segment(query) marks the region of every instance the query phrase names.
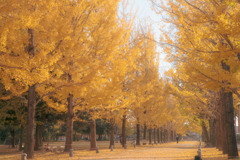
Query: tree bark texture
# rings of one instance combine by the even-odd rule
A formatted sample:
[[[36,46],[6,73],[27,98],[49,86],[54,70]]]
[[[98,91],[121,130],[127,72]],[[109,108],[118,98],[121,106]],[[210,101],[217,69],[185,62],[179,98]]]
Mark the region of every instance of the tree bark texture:
[[[222,147],[221,142],[222,142],[220,138],[221,138],[220,122],[220,118],[217,118],[216,121],[216,131],[217,129],[216,136],[216,148],[220,151],[222,151]]]
[[[11,132],[12,140],[12,148],[15,148],[15,129],[13,128]]]
[[[122,126],[122,146],[123,148],[126,143],[126,115],[123,115]]]
[[[163,127],[160,127],[160,142],[163,143]]]
[[[236,137],[234,123],[234,114],[233,99],[232,92],[225,90],[225,88],[223,86],[220,90],[220,96],[221,106],[224,112],[224,117],[223,115],[224,121],[223,119],[224,125],[224,135],[226,140],[227,150],[228,157],[229,159],[238,158],[238,151]],[[227,64],[226,64],[224,60],[221,61],[222,69],[228,72],[230,72],[231,67]],[[222,36],[226,36],[228,35],[224,35]],[[224,82],[222,83],[226,83],[228,82]],[[228,84],[230,84],[229,82]]]
[[[211,147],[216,147],[216,119],[215,118],[211,118],[209,121],[210,135],[210,141]]]
[[[157,131],[157,142],[160,143],[160,128],[158,126]]]
[[[157,134],[156,129],[155,127],[154,129],[154,133],[153,131],[154,137],[154,144],[157,144],[157,139],[156,132]]]
[[[150,128],[149,131],[149,144],[152,144],[152,128]]]
[[[223,108],[225,112],[224,121],[224,128],[227,144],[227,153],[229,158],[236,158],[238,157],[238,153],[236,137],[234,123],[234,114],[233,99],[232,92],[230,92],[226,91],[222,88],[220,92],[221,103],[222,105],[221,107]]]
[[[216,130],[219,132],[216,132],[216,147],[220,150],[218,151],[223,151],[223,143],[224,139],[222,138],[224,138],[223,133],[223,113],[220,101],[220,93],[216,94],[215,104],[217,112],[216,113]]]
[[[29,86],[28,93],[28,107],[27,116],[26,131],[26,135],[24,147],[24,153],[26,153],[27,154],[29,159],[32,159],[34,156],[34,130],[35,112],[36,96],[35,89],[35,85],[31,86]]]
[[[201,126],[202,126],[203,138],[207,145],[209,144],[209,137],[206,125],[204,121],[202,121]]]
[[[218,115],[217,117],[216,124],[216,128],[217,126],[216,130],[219,132],[216,132],[216,136],[217,140],[216,142],[217,148],[220,150],[218,151],[223,151],[223,145],[225,140],[222,138],[224,138],[223,133],[223,120],[221,116],[223,115]]]
[[[173,137],[173,141],[176,141],[176,131],[174,129],[174,131],[173,135],[174,133]]]
[[[240,105],[238,105],[238,133],[240,133]]]
[[[137,124],[137,134],[136,141],[136,145],[140,145],[140,124]]]
[[[35,146],[35,150],[39,150],[39,149],[42,145],[42,127],[44,126],[37,124],[36,129],[36,134],[35,132],[36,138],[35,143],[36,141]]]
[[[24,151],[28,156],[29,159],[32,159],[34,156],[34,128],[35,114],[36,96],[35,89],[35,85],[30,85],[28,91],[28,109],[27,114],[26,131],[26,135],[24,147]],[[28,51],[29,57],[34,57],[35,53],[34,54],[35,49],[34,44],[34,30],[32,29],[28,29],[28,33],[30,36],[28,47]]]
[[[171,132],[171,141],[174,141],[174,134],[172,129]]]
[[[91,119],[90,128],[90,150],[96,150],[97,145],[96,142],[96,124],[95,119]]]
[[[166,128],[164,131],[164,142],[167,143],[168,141],[168,130]]]
[[[168,141],[171,142],[172,140],[172,134],[170,128],[168,131]]]
[[[110,121],[110,144],[109,148],[112,148],[110,147],[115,145],[114,142],[114,130],[115,122],[114,118],[111,118]]]
[[[69,152],[70,150],[71,149],[72,149],[73,133],[73,115],[74,117],[73,108],[73,95],[71,94],[70,93],[68,99],[67,97],[68,105],[67,119],[66,126],[66,135],[65,148],[65,152]]]
[[[221,134],[222,138],[222,148],[223,154],[228,154],[228,141],[227,137],[226,124],[226,115],[224,106],[221,102],[220,108],[221,106],[221,120],[222,118],[221,123],[221,132],[222,136]]]
[[[147,127],[145,123],[144,128],[144,132],[143,139],[146,140],[147,138]]]

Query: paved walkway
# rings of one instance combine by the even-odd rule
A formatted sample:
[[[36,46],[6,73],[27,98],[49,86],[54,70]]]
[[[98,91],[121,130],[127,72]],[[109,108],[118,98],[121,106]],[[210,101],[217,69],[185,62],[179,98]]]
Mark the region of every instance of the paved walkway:
[[[91,155],[82,153],[76,153],[76,156],[81,157],[80,159],[103,160],[107,159],[122,160],[150,160],[154,159],[158,160],[193,160],[195,156],[197,153],[199,142],[193,141],[188,141],[184,142],[181,142],[177,144],[176,142],[172,143],[156,145],[152,146],[141,146],[136,148],[130,147],[127,149],[116,149],[112,152],[109,150],[100,150],[100,153],[96,154],[97,153],[92,153]],[[213,148],[202,148],[202,159],[205,160],[226,160],[227,158],[220,153],[217,149]]]
[[[181,160],[179,159],[186,160],[193,160],[195,155],[197,154],[197,147],[198,143],[196,142],[180,142],[179,144],[173,143],[158,145],[143,147],[137,147],[136,149],[132,149],[132,148],[122,152],[120,152],[116,155],[115,153],[112,157],[109,157],[109,159],[135,159],[139,160],[144,159],[144,160],[151,159],[171,160]]]

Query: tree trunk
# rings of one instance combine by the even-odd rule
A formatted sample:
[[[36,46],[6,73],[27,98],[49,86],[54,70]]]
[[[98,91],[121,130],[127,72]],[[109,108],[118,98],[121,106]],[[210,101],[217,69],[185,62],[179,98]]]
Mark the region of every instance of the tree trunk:
[[[221,116],[221,127],[220,125],[221,129],[222,143],[222,148],[223,154],[228,154],[228,141],[227,137],[226,124],[226,118],[225,107],[224,109],[223,104],[220,105],[221,109],[221,113],[222,111]]]
[[[140,124],[137,124],[137,134],[136,141],[136,145],[140,145]]]
[[[238,132],[236,133],[240,133],[240,103],[238,106]]]
[[[170,142],[168,140],[168,129],[165,129],[165,143],[166,143]]]
[[[220,150],[218,151],[223,151],[223,143],[224,139],[222,138],[224,138],[223,133],[223,113],[222,109],[223,110],[221,106],[222,106],[220,100],[220,93],[217,93],[215,96],[215,107],[217,112],[216,113],[216,132],[217,130],[216,135],[216,147]]]
[[[171,142],[171,131],[168,127],[168,142]]]
[[[168,130],[166,128],[164,131],[164,142],[167,143],[168,141]]]
[[[216,119],[215,118],[211,118],[209,121],[210,126],[209,124],[210,132],[210,141],[211,147],[216,147]]]
[[[228,150],[227,140],[226,136],[227,138],[227,132],[225,126],[226,126],[225,119],[226,113],[225,115],[225,110],[221,96],[222,96],[221,93],[222,92],[221,90],[218,94],[216,102],[217,110],[218,111],[217,118],[217,125],[218,129],[217,136],[217,147],[221,152],[222,150],[223,154],[227,154],[228,153],[227,149]]]
[[[154,144],[157,144],[157,139],[156,132],[156,128],[154,128]]]
[[[146,140],[147,138],[147,127],[145,123],[144,128],[144,132],[143,139]]]
[[[160,142],[163,143],[163,127],[160,127]]]
[[[122,127],[122,146],[123,148],[126,143],[126,115],[123,116]]]
[[[221,137],[220,122],[220,118],[217,118],[220,116],[217,116],[216,121],[216,131],[217,129],[216,136],[216,147],[219,151],[223,151],[220,149],[222,148],[221,145],[222,140],[221,142]]]
[[[163,143],[166,143],[166,131],[164,126],[163,131]]]
[[[26,135],[24,147],[24,153],[26,153],[27,154],[29,159],[32,159],[34,156],[34,128],[35,114],[36,96],[35,89],[35,85],[31,85],[33,86],[29,86],[28,93],[28,109],[27,114],[26,131]],[[34,30],[32,29],[28,29],[28,34],[30,35],[28,47],[28,51],[29,57],[34,57],[35,53],[34,38]]]
[[[71,94],[70,93],[68,99],[67,97],[68,104],[67,108],[68,107],[67,119],[66,126],[66,134],[65,149],[64,151],[67,152],[71,151],[69,150],[72,149],[73,133],[73,115],[74,117],[73,108],[73,95]]]
[[[150,128],[149,131],[149,144],[152,144],[152,128]]]
[[[29,159],[32,159],[34,156],[34,128],[35,114],[36,96],[35,89],[35,85],[31,86],[29,86],[28,95],[28,107],[27,116],[26,131],[26,135],[24,147],[24,153],[26,153],[27,154]]]
[[[218,132],[216,134],[217,141],[216,142],[217,148],[220,150],[218,151],[223,151],[223,149],[224,141],[227,141],[225,140],[224,139],[223,127],[223,120],[222,115],[220,112],[219,115],[217,117],[216,125]]]
[[[162,127],[162,143],[165,143],[165,127]]]
[[[171,141],[174,141],[174,139],[173,136],[174,138],[173,130],[171,130]]]
[[[11,132],[12,140],[12,148],[15,148],[15,129],[13,128]]]
[[[35,149],[36,151],[39,150],[39,149],[42,145],[42,125],[37,124],[36,129],[36,134],[35,132],[36,138],[35,143],[36,141],[35,145]]]
[[[110,121],[110,126],[111,124],[110,129],[110,144],[109,148],[111,148],[111,146],[114,146],[114,128],[115,122],[114,118],[111,118]]]
[[[176,141],[176,130],[174,130],[173,135],[173,141]]]
[[[222,88],[220,93],[221,95],[221,104],[224,106],[222,106],[225,112],[224,121],[225,126],[224,129],[226,132],[226,137],[225,137],[227,141],[227,149],[228,157],[231,158],[236,158],[238,157],[238,153],[236,137],[234,125],[234,112],[233,101],[232,92],[224,92],[226,91]]]
[[[224,90],[226,89],[222,87],[220,90],[220,96],[221,106],[224,112],[223,112],[224,114],[223,119],[224,117],[223,123],[224,121],[224,134],[226,141],[228,158],[238,158],[238,151],[236,137],[234,123],[234,114],[233,99],[232,92]],[[224,60],[221,61],[222,69],[228,72],[230,72],[230,66],[227,64],[226,64]],[[227,82],[222,82],[225,83]],[[225,34],[224,36],[226,36]],[[229,82],[228,84],[230,84]]]
[[[208,145],[209,143],[209,138],[208,133],[205,122],[203,121],[202,120],[201,127],[202,125],[202,130],[205,143]]]
[[[38,141],[39,141],[38,131],[39,127],[38,129],[38,124],[36,125],[35,136],[35,141],[34,150],[37,151],[39,150],[39,145]]]
[[[19,151],[22,151],[23,149],[22,145],[23,143],[24,128],[22,124],[21,124],[20,137],[19,147]]]
[[[171,142],[171,130],[168,130],[168,141]]]
[[[157,131],[157,140],[159,144],[160,142],[160,128],[158,126]]]
[[[96,150],[97,145],[96,144],[96,124],[95,119],[91,119],[90,128],[90,150]]]

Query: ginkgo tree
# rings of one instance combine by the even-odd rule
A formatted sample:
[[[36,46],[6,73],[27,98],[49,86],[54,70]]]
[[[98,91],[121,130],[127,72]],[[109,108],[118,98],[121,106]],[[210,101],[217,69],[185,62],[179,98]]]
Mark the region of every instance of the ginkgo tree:
[[[13,1],[1,1],[1,60],[0,64],[1,68],[1,81],[4,85],[6,89],[11,91],[13,95],[20,95],[24,92],[28,91],[28,107],[26,140],[24,149],[30,159],[33,157],[34,136],[33,132],[36,101],[36,88],[40,83],[45,83],[50,79],[51,75],[50,73],[54,64],[64,57],[64,52],[60,52],[60,48],[67,45],[69,41],[69,35],[73,33],[70,25],[74,12],[74,4],[76,2],[66,1],[59,3],[52,1],[40,1],[42,2],[26,1],[19,2]]]

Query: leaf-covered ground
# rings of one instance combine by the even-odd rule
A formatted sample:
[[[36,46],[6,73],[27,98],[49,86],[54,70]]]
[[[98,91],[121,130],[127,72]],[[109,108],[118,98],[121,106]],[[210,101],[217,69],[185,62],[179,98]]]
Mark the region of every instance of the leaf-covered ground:
[[[197,155],[198,145],[199,143],[195,141],[189,141],[177,143],[175,142],[164,144],[142,146],[138,146],[135,148],[131,146],[130,141],[126,150],[122,148],[119,143],[116,143],[116,147],[112,152],[108,147],[109,142],[98,142],[99,149],[99,153],[89,150],[89,142],[85,142],[81,141],[82,142],[75,142],[73,146],[77,149],[74,152],[74,157],[70,158],[68,154],[66,153],[47,152],[43,151],[36,152],[34,160],[67,160],[65,159],[74,160],[99,160],[112,159],[116,160],[125,159],[132,160],[130,159],[142,160],[140,159],[147,160],[153,159],[170,160],[193,160],[195,155]],[[227,159],[226,155],[222,155],[217,149],[213,148],[202,148],[202,156],[203,160],[225,160]],[[20,159],[22,153],[12,150],[11,154],[9,153],[5,153],[0,155],[0,159],[7,160],[13,160]],[[63,143],[52,143],[49,145],[54,146],[59,145],[63,145]],[[7,148],[6,146],[1,146],[0,145],[1,149],[0,153],[4,151],[4,147]]]

